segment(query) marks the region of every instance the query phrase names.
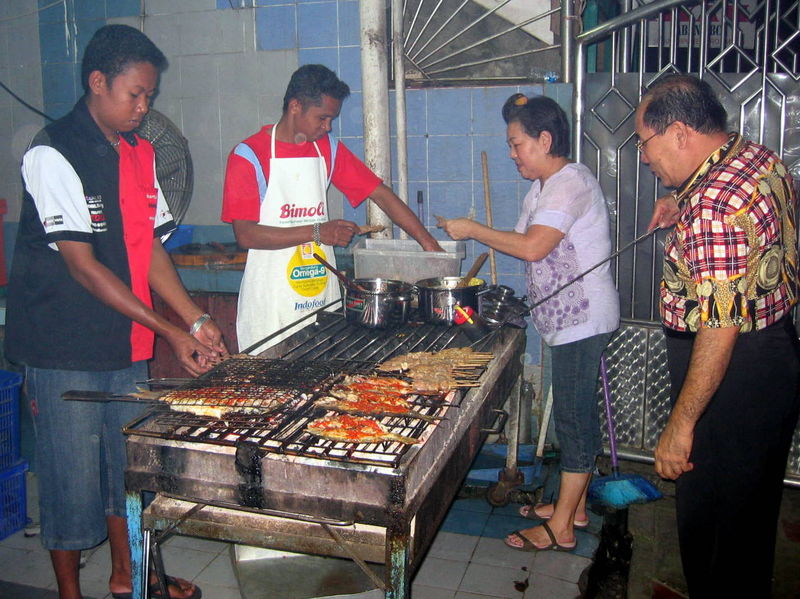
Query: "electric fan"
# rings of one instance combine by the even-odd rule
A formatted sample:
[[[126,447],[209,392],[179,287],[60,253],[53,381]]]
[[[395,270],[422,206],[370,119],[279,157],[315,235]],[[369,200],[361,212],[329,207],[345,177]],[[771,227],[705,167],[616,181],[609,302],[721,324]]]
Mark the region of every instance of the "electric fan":
[[[162,113],[151,109],[145,116],[136,131],[138,135],[147,140],[153,145],[155,153],[156,175],[176,224],[180,223],[188,208],[193,188],[193,168],[187,140],[176,125]]]

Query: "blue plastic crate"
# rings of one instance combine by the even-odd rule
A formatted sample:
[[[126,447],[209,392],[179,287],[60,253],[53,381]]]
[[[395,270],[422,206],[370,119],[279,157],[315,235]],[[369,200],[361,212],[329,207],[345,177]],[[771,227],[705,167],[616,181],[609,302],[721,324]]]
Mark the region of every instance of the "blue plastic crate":
[[[20,431],[19,392],[22,381],[22,375],[8,371],[0,370],[0,470],[5,470],[20,460]]]
[[[29,467],[26,461],[21,460],[16,464],[0,472],[0,541],[21,529],[26,525],[27,517],[26,492],[26,484],[25,473]]]

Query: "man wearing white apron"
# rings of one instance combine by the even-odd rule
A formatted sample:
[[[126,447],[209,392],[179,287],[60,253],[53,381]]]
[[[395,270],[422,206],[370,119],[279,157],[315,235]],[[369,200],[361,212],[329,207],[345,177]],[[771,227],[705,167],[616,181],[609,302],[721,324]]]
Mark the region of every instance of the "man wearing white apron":
[[[342,144],[329,135],[332,121],[338,117],[342,102],[349,94],[349,87],[323,65],[304,65],[293,74],[284,98],[283,115],[275,126],[267,126],[235,147],[228,159],[223,200],[223,221],[232,223],[238,244],[249,251],[238,302],[237,333],[240,351],[250,347],[309,313],[338,299],[340,294],[338,281],[312,256],[315,252],[335,266],[333,246],[347,246],[358,229],[357,223],[345,220],[328,220],[326,190],[331,181],[355,207],[369,197],[397,224],[429,251],[442,251],[439,245],[413,213],[388,187]],[[250,351],[257,353],[285,338],[303,323],[269,339]]]

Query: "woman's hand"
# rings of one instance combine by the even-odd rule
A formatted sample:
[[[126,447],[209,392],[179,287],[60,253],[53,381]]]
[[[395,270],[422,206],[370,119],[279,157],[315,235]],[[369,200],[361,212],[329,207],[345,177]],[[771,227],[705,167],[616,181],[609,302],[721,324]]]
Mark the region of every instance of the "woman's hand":
[[[466,218],[457,218],[453,219],[441,219],[437,226],[443,229],[448,236],[455,240],[460,240],[473,238],[474,227],[477,223],[474,220]]]

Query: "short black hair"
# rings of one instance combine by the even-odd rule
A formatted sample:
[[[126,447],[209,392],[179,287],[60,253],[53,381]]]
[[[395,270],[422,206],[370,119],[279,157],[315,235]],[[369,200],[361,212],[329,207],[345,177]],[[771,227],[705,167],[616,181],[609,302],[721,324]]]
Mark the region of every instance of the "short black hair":
[[[568,157],[570,150],[570,128],[566,113],[553,99],[543,96],[528,97],[520,93],[515,93],[507,99],[502,109],[502,116],[506,123],[519,122],[528,136],[538,138],[543,131],[549,132],[553,140],[548,154],[555,157]]]
[[[121,73],[131,64],[144,62],[151,63],[160,73],[167,65],[167,59],[154,43],[144,34],[138,30],[127,25],[117,24],[102,26],[96,31],[86,47],[82,61],[81,70],[81,80],[85,93],[89,91],[89,75],[94,71],[99,71],[105,75],[110,86],[114,78]]]
[[[283,107],[283,112],[287,111],[291,99],[298,99],[305,110],[309,104],[320,106],[322,101],[322,95],[327,95],[337,100],[342,101],[350,95],[349,86],[338,78],[334,72],[323,65],[317,64],[306,64],[297,69],[292,75],[284,96]]]
[[[657,133],[662,134],[673,122],[681,121],[699,133],[707,134],[727,132],[727,113],[711,87],[707,82],[690,75],[670,75],[660,79],[648,89],[642,98],[642,103],[646,102],[642,115],[643,124]]]

